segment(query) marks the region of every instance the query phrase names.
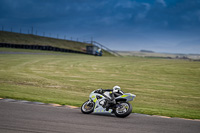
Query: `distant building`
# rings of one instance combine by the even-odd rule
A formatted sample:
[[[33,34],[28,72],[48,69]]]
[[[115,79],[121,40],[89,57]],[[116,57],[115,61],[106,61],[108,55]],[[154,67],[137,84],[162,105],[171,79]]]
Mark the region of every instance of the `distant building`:
[[[99,56],[102,56],[102,51],[99,47],[95,46],[86,46],[86,53]]]

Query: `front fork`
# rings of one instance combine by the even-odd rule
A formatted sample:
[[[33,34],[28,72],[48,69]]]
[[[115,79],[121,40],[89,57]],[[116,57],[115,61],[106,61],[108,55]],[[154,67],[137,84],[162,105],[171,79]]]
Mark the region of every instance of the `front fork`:
[[[94,104],[93,100],[89,99],[88,104],[87,102],[87,106],[88,106],[92,107],[95,103]]]

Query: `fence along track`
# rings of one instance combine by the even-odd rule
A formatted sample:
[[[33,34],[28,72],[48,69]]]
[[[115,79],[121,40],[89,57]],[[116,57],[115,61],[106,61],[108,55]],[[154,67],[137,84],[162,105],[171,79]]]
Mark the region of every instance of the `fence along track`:
[[[11,48],[27,49],[33,49],[40,50],[53,51],[64,52],[73,53],[86,54],[91,55],[91,54],[84,52],[74,50],[62,48],[55,47],[49,46],[35,45],[19,44],[2,43],[1,44],[0,42],[0,47]]]

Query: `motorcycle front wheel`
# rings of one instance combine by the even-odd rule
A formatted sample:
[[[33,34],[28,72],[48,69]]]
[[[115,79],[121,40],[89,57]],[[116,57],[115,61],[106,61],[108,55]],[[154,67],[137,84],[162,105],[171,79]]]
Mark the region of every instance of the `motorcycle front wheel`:
[[[94,102],[87,100],[89,101],[84,102],[81,107],[81,112],[85,114],[89,114],[93,112],[94,108]]]
[[[130,103],[126,102],[119,102],[117,105],[117,107],[114,112],[114,114],[118,117],[119,117],[123,118],[128,116],[128,114],[129,116],[132,111],[132,105]]]

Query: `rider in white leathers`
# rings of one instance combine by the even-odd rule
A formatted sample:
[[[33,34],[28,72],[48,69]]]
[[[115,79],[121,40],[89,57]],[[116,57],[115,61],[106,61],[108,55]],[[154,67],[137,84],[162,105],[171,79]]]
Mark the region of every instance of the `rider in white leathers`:
[[[117,97],[124,94],[122,93],[124,92],[122,92],[120,87],[118,86],[114,86],[113,89],[98,89],[97,92],[101,94],[105,97],[107,98],[106,109],[107,111],[109,107],[111,104],[116,104],[115,97]],[[109,95],[109,96],[104,93],[106,92],[110,92]]]

